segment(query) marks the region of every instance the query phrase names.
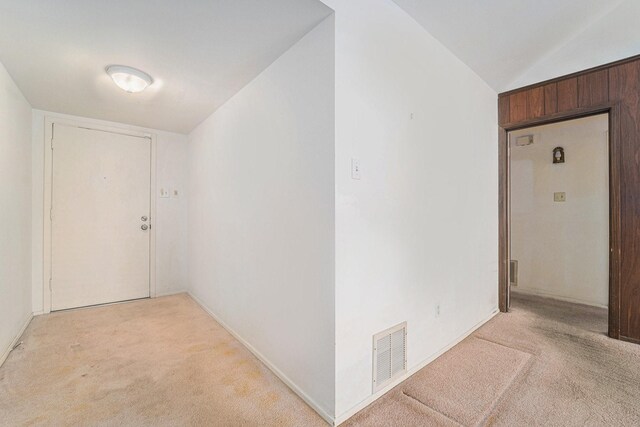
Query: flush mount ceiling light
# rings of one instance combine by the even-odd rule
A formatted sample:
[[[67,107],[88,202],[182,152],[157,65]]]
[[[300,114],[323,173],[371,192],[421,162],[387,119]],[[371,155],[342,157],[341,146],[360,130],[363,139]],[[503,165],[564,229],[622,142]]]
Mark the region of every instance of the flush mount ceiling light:
[[[117,86],[129,93],[135,93],[140,92],[153,83],[153,78],[146,73],[131,67],[119,65],[111,65],[106,68],[106,71]]]

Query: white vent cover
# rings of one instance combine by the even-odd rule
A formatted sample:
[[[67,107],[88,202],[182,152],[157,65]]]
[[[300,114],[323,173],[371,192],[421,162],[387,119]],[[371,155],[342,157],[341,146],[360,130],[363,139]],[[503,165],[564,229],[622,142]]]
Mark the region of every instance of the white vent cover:
[[[510,277],[510,285],[513,286],[517,286],[518,284],[518,261],[516,260],[511,260],[510,263],[509,275]]]
[[[373,340],[373,391],[375,392],[381,389],[406,372],[406,331],[407,327],[406,322],[400,324],[374,335]]]

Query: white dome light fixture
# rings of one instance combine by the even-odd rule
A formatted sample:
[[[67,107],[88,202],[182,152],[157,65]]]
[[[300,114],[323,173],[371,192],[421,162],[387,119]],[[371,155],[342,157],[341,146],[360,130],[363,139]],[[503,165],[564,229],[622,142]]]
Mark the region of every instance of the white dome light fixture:
[[[120,65],[111,65],[106,68],[106,71],[118,87],[129,93],[136,93],[141,92],[154,82],[153,81],[152,77],[143,71],[131,67]]]

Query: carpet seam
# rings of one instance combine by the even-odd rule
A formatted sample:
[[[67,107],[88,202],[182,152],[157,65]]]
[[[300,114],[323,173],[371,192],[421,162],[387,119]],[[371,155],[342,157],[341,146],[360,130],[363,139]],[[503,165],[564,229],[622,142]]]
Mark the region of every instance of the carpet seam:
[[[489,409],[487,413],[477,425],[486,425],[488,420],[492,415],[496,413],[502,404],[506,401],[507,393],[510,389],[514,388],[517,382],[519,384],[523,382],[526,375],[529,372],[535,361],[535,355],[530,355],[526,362],[521,367],[513,378],[509,385],[506,387],[499,397]]]
[[[532,357],[536,357],[537,355],[528,351],[524,350],[520,348],[514,347],[495,341],[479,336],[473,336],[473,338],[479,339],[488,342],[501,346],[506,348],[524,353]]]
[[[487,421],[496,411],[505,400],[509,390],[515,387],[516,383],[519,384],[524,381],[524,379],[531,368],[534,362],[535,357],[527,352],[522,352],[529,355],[524,363],[523,363],[515,374],[512,379],[489,408],[485,412],[485,414],[476,425],[478,426],[485,425]]]
[[[415,401],[419,404],[432,411],[433,412],[441,415],[447,419],[458,425],[462,427],[464,425],[463,424],[444,413],[439,411],[425,403],[415,397],[408,394],[403,390],[400,392],[405,396]]]
[[[485,411],[485,415],[475,424],[478,426],[487,424],[487,421],[496,411],[505,400],[509,390],[515,387],[516,383],[522,383],[518,380],[524,380],[524,378],[531,368],[535,361],[536,355],[530,352],[498,342],[479,336],[474,336],[474,338],[510,349],[510,350],[514,350],[527,355],[526,361],[518,369],[512,379],[489,408]]]
[[[530,369],[534,362],[535,355],[531,353],[480,337],[472,336],[474,338],[520,352],[525,355],[526,359],[517,369],[515,373],[504,389],[500,391],[496,399],[483,411],[479,420],[471,425],[479,426],[485,424],[502,402],[510,389],[515,386],[516,383],[519,383],[518,379],[523,378]],[[448,415],[436,409],[415,397],[402,390],[402,394],[414,400],[425,407],[445,417],[449,420],[461,426],[465,426],[461,422],[452,418]]]

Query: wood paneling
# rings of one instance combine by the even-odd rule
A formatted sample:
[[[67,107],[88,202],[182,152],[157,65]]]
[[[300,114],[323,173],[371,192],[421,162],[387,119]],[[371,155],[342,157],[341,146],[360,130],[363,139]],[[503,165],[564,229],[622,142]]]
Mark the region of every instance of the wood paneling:
[[[503,96],[498,98],[498,102],[499,120],[499,124],[504,124],[509,123],[510,119],[509,102],[509,96]]]
[[[621,285],[619,298],[620,310],[620,335],[635,340],[640,340],[640,60],[611,68],[609,75],[609,88],[611,99],[618,102],[620,111],[618,119],[620,148],[620,180],[622,184],[620,194],[621,211],[620,216],[621,235],[620,248],[620,279]]]
[[[607,69],[586,74],[578,77],[578,107],[582,108],[602,104],[608,101],[609,92],[608,71]]]
[[[510,122],[517,122],[527,120],[527,91],[513,94],[509,98]]]
[[[610,337],[620,339],[620,297],[621,281],[620,274],[621,270],[620,265],[621,230],[620,217],[621,208],[620,193],[621,188],[620,181],[620,163],[621,157],[620,144],[620,106],[617,104],[612,106],[609,116],[609,140],[610,190],[610,234],[609,279],[610,283],[609,290],[609,314],[608,331]]]
[[[545,95],[543,86],[525,91],[514,93],[506,97],[499,97],[503,105],[499,104],[499,112],[500,124],[512,122],[517,122],[534,119],[544,116],[545,112]]]
[[[534,88],[527,91],[527,119],[532,119],[542,117],[545,113],[544,87],[539,87],[538,88]]]
[[[536,83],[519,88],[504,92],[499,94],[500,96],[509,95],[513,93],[528,90],[532,88],[547,85],[552,83],[556,83],[560,81],[569,80],[569,79],[598,71],[607,69],[607,70],[617,66],[632,62],[640,61],[640,54],[606,64],[598,66],[566,75],[550,79],[542,82]]]
[[[499,181],[499,236],[499,263],[498,267],[499,281],[499,308],[501,312],[507,312],[509,307],[509,263],[508,226],[508,180],[500,180]],[[499,160],[499,176],[509,176],[509,168],[507,139],[507,133],[503,128],[499,128],[499,148],[498,152]]]
[[[632,342],[640,343],[640,56],[611,64],[500,95],[499,110],[500,125],[499,152],[499,222],[499,251],[500,309],[506,311],[508,307],[508,169],[507,130],[571,119],[608,111],[610,119],[609,133],[610,137],[610,272],[609,335]]]
[[[545,109],[544,113],[547,115],[557,113],[558,109],[557,102],[557,83],[551,83],[544,86],[544,91]]]
[[[578,99],[577,78],[572,78],[567,80],[557,82],[557,104],[558,112],[564,112],[578,108]]]

